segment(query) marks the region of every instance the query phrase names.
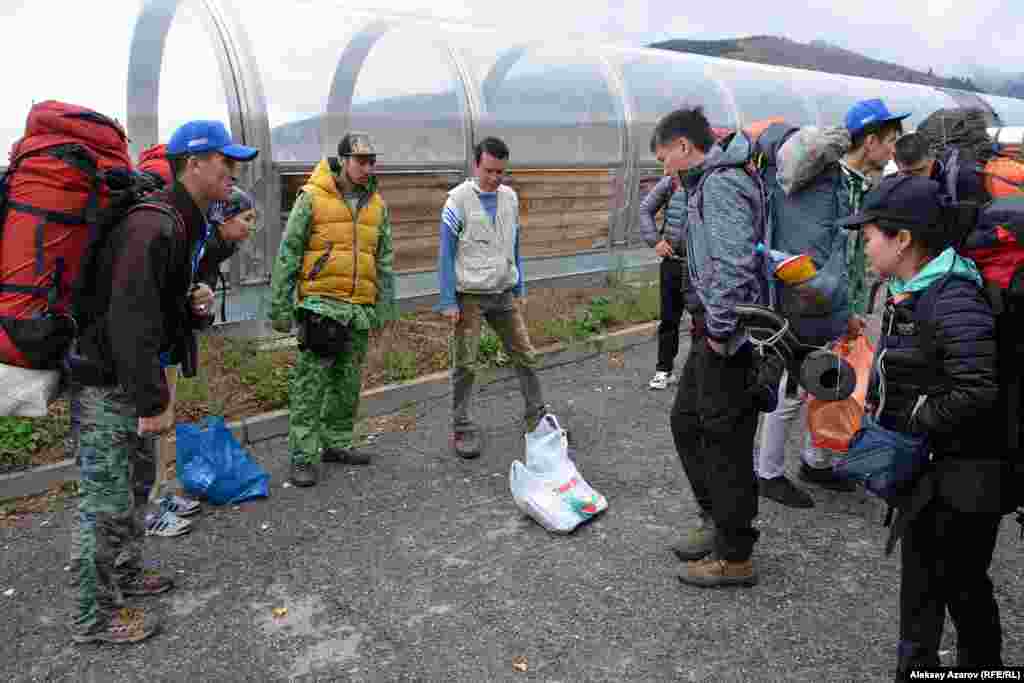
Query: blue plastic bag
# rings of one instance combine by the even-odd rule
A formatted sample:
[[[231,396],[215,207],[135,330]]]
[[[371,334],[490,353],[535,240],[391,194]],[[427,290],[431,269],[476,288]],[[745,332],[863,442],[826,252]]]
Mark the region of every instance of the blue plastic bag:
[[[214,505],[232,504],[269,495],[269,476],[238,442],[225,424],[223,417],[209,417],[203,425],[178,424],[176,428],[177,453],[176,460],[177,477],[186,491],[191,495],[204,498]]]

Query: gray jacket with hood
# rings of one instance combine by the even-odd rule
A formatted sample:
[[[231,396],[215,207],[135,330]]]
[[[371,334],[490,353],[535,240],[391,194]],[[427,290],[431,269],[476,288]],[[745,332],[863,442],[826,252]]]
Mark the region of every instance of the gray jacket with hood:
[[[747,341],[746,332],[740,327],[735,309],[736,304],[763,304],[767,302],[767,283],[763,258],[756,247],[764,239],[764,199],[761,187],[740,165],[751,156],[750,141],[743,135],[735,135],[723,143],[727,146],[714,145],[708,152],[699,172],[684,174],[683,181],[688,186],[688,258],[691,280],[706,311],[707,334],[714,341],[725,344],[727,354],[732,355]]]

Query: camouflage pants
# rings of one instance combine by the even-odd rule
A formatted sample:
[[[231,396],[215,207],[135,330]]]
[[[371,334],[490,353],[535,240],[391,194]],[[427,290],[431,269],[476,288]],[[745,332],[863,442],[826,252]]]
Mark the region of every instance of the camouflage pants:
[[[81,554],[78,615],[75,621],[75,629],[87,630],[105,621],[110,611],[121,599],[119,585],[122,580],[141,570],[141,543],[143,532],[134,515],[132,488],[132,461],[138,449],[137,420],[134,404],[121,387],[82,387],[75,390],[81,409],[81,429],[78,449],[81,466],[80,486],[81,494],[79,518],[81,530]]]
[[[132,463],[133,504],[136,509],[144,508],[147,503],[151,489],[156,482],[156,438],[138,439],[139,448]],[[76,465],[81,466],[81,461],[79,448],[80,440],[81,403],[78,392],[73,392],[71,400],[71,423],[70,449],[76,461]],[[77,518],[72,521],[70,532],[69,559],[73,570],[77,570],[77,564],[82,558],[81,529],[80,520]],[[127,557],[127,552],[121,554]]]
[[[525,323],[509,292],[495,295],[459,295],[461,317],[455,328],[452,351],[453,427],[455,431],[471,429],[473,423],[469,413],[476,375],[480,368],[478,357],[482,320],[486,320],[499,338],[518,376],[525,405],[523,426],[528,430],[533,429],[533,424],[541,415],[544,404],[539,380],[536,373],[537,357],[531,344]]]
[[[321,461],[320,448],[344,449],[352,445],[354,424],[358,413],[363,369],[368,347],[368,330],[352,330],[351,335],[351,351],[339,354],[331,363],[310,352],[300,351],[291,377],[290,398],[289,449],[293,464],[315,464]]]

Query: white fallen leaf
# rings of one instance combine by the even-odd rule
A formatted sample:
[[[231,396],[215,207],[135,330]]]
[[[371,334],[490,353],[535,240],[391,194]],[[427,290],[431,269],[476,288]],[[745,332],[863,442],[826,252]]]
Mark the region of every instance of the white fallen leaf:
[[[14,595],[15,591],[13,588],[7,590],[3,593],[5,597],[11,597]]]
[[[184,574],[185,572],[185,570],[184,570],[178,569],[180,570],[176,570],[176,573],[180,574]]]
[[[50,521],[49,520],[45,520],[41,522],[40,525],[42,527],[48,526],[50,523]]]
[[[270,527],[271,526],[267,523],[263,523],[262,525],[261,523],[261,530],[265,531],[269,529]]]
[[[291,482],[289,481],[285,481],[282,486],[284,488],[290,488],[293,486]]]
[[[333,509],[329,509],[327,512],[332,515],[337,514],[337,510]]]
[[[70,565],[67,565],[63,567],[65,572],[70,572],[71,568],[71,566]]]

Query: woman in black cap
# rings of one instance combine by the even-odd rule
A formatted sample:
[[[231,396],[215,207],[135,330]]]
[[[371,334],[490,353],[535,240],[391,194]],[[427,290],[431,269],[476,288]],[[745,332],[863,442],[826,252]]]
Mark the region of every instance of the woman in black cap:
[[[899,432],[925,436],[932,456],[927,469],[897,506],[900,514],[893,533],[901,538],[900,633],[897,680],[907,680],[912,667],[939,666],[939,647],[947,608],[957,631],[957,666],[994,668],[1001,665],[1001,623],[988,571],[1007,500],[1001,487],[1009,460],[1005,449],[986,446],[983,434],[1006,431],[999,421],[996,336],[993,312],[981,288],[982,278],[973,262],[958,255],[949,243],[939,196],[940,185],[929,179],[902,175],[888,178],[868,194],[859,213],[842,222],[849,228],[862,230],[868,263],[888,282],[888,298],[868,398],[868,410],[874,410],[879,426]]]

